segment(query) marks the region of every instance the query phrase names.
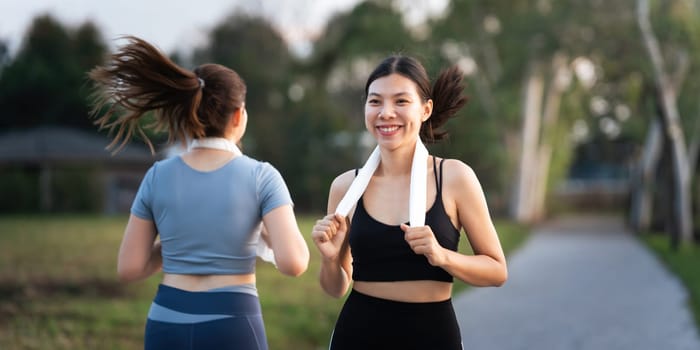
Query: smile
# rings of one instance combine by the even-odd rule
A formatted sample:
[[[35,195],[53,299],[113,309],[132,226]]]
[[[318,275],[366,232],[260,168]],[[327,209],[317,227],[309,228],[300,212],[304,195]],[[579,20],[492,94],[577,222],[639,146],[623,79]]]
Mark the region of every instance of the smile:
[[[377,128],[380,133],[385,134],[390,134],[396,131],[401,127],[399,126],[393,125],[395,126],[378,126]]]

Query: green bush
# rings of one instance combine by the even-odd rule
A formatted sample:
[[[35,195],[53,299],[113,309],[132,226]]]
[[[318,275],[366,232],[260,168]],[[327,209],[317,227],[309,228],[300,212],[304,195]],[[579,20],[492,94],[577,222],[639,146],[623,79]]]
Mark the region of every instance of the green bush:
[[[57,212],[98,212],[101,206],[103,196],[100,181],[99,170],[94,168],[78,167],[68,167],[55,170],[53,176],[52,190],[53,192],[53,204],[52,211]]]
[[[0,213],[10,213],[37,212],[39,209],[39,179],[38,172],[20,168],[5,168],[0,171]]]
[[[696,325],[700,328],[700,274],[698,274],[697,269],[700,264],[700,245],[696,243],[681,246],[678,250],[674,250],[671,246],[667,235],[647,233],[641,238],[675,275],[679,277],[689,292],[689,305],[695,317]]]
[[[52,168],[49,174],[49,184],[51,193],[49,207],[45,210],[49,212],[72,213],[83,213],[98,212],[101,208],[104,193],[100,181],[100,169],[95,167],[75,166]],[[37,213],[43,210],[41,200],[41,169],[31,167],[23,168],[17,167],[15,168],[6,168],[0,171],[0,214],[21,213]]]

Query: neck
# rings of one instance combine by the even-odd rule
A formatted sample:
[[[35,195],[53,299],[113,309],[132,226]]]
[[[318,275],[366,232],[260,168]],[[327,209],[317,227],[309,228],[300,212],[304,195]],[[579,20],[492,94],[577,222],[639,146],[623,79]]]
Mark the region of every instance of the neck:
[[[415,142],[411,152],[396,150],[392,152],[376,147],[349,187],[346,193],[337,206],[336,213],[346,217],[353,206],[365,191],[375,171],[380,171],[379,165],[385,162],[383,171],[390,176],[404,176],[402,170],[406,168],[406,164],[410,164],[409,215],[411,226],[423,226],[425,222],[427,167],[428,152],[422,143]]]
[[[389,176],[405,176],[410,175],[411,171],[413,157],[415,150],[415,144],[413,144],[409,147],[402,147],[398,149],[391,150],[381,149],[381,161],[378,169],[378,173]]]

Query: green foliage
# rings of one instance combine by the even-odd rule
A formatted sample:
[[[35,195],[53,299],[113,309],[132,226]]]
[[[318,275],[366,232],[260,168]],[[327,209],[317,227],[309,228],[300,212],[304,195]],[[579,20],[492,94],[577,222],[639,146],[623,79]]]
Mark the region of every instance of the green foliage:
[[[6,214],[11,213],[30,213],[45,210],[56,213],[82,212],[83,213],[100,211],[102,204],[102,192],[99,173],[99,169],[85,166],[65,166],[61,167],[54,167],[48,170],[48,180],[50,204],[50,208],[41,208],[41,197],[40,188],[41,168],[31,167],[24,168],[16,167],[4,169],[0,174],[0,213]]]
[[[459,159],[474,169],[483,187],[487,190],[488,198],[493,209],[497,212],[504,207],[503,198],[506,194],[503,189],[507,186],[508,179],[507,174],[503,169],[507,149],[505,144],[501,141],[504,137],[502,129],[497,119],[482,112],[474,111],[475,107],[467,104],[466,111],[461,113],[447,123],[445,129],[449,131],[449,138],[441,143],[429,146],[431,152],[441,157]]]
[[[243,144],[246,153],[275,165],[284,174],[299,210],[323,210],[330,182],[338,173],[360,165],[364,152],[358,138],[364,132],[362,91],[368,71],[386,55],[399,52],[419,57],[433,77],[445,66],[457,62],[444,51],[451,44],[456,45],[461,56],[473,59],[477,69],[466,77],[469,103],[447,126],[451,140],[431,147],[439,156],[461,159],[475,169],[492,201],[503,204],[508,199],[518,153],[518,137],[522,123],[523,80],[533,64],[548,67],[553,55],[561,53],[573,60],[583,56],[593,61],[599,80],[586,91],[575,82],[566,94],[555,136],[557,144],[550,174],[550,189],[565,176],[575,148],[568,136],[574,119],[585,121],[592,133],[584,142],[610,141],[600,132],[599,117],[590,112],[590,98],[603,97],[612,106],[627,106],[631,117],[618,125],[622,128],[618,138],[632,145],[641,145],[650,119],[655,117],[653,79],[637,27],[634,1],[587,1],[517,0],[511,1],[451,0],[444,17],[431,19],[424,28],[409,28],[393,0],[368,0],[332,18],[314,43],[310,58],[293,57],[282,35],[267,19],[266,14],[250,15],[235,13],[213,27],[206,46],[191,52],[173,54],[173,58],[184,65],[216,62],[237,70],[248,85],[247,108],[251,119]],[[66,27],[50,16],[35,17],[16,56],[10,57],[5,42],[0,41],[0,129],[32,127],[49,123],[94,128],[87,116],[89,105],[85,73],[101,61],[107,50],[96,25],[88,22],[75,28]],[[686,56],[690,63],[678,101],[685,129],[691,131],[700,109],[693,92],[700,89],[700,81],[697,77],[700,60],[700,23],[696,1],[652,1],[652,20],[671,71]],[[16,192],[34,179],[19,180],[10,173],[19,188],[3,187]],[[148,132],[157,144],[163,142],[163,134]],[[613,108],[604,117],[615,118]],[[34,199],[17,207],[31,206]]]
[[[645,243],[651,248],[654,253],[658,255],[665,264],[674,274],[680,278],[690,294],[689,303],[694,315],[697,327],[700,327],[700,274],[697,273],[697,266],[700,266],[700,248],[696,245],[687,245],[680,247],[679,251],[674,251],[668,242],[668,238],[662,235],[654,234],[645,234],[642,238]]]
[[[98,169],[86,167],[77,167],[73,166],[54,170],[52,187],[53,195],[53,208],[50,209],[54,212],[72,212],[77,213],[96,212],[101,209],[103,199],[101,195],[102,191]]]
[[[88,22],[75,29],[68,29],[48,15],[36,17],[27,33],[22,46],[16,57],[4,67],[0,76],[0,108],[3,112],[0,122],[0,128],[22,128],[48,124],[68,125],[85,128],[92,127],[88,117],[88,108],[85,72],[101,61],[106,49],[98,30],[92,23]]]
[[[325,32],[314,45],[313,57],[310,59],[318,75],[322,77],[330,74],[334,67],[352,62],[356,58],[377,56],[382,57],[393,53],[411,51],[415,48],[414,40],[403,23],[401,14],[394,9],[388,1],[363,1],[347,13],[338,14],[328,22]]]
[[[548,196],[547,200],[552,211],[561,206],[560,204],[553,201],[556,189],[562,182],[568,178],[571,165],[574,159],[574,152],[576,145],[571,139],[571,132],[574,121],[584,117],[580,108],[577,108],[578,104],[581,99],[580,91],[574,91],[564,95],[562,99],[562,103],[559,121],[549,135],[553,149],[549,170],[547,189]]]
[[[0,169],[0,213],[8,213],[37,212],[39,209],[39,196],[38,173],[26,169],[16,168]]]
[[[5,65],[9,60],[9,49],[8,44],[6,40],[0,39],[0,76]]]

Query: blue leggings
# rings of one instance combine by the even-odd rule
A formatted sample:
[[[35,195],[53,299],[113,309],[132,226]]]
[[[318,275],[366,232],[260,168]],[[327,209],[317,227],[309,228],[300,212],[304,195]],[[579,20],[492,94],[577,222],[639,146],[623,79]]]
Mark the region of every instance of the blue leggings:
[[[153,301],[146,324],[144,349],[149,350],[167,350],[223,349],[267,350],[268,348],[260,304],[257,296],[246,292],[215,291],[191,292],[167,286],[161,284]]]

